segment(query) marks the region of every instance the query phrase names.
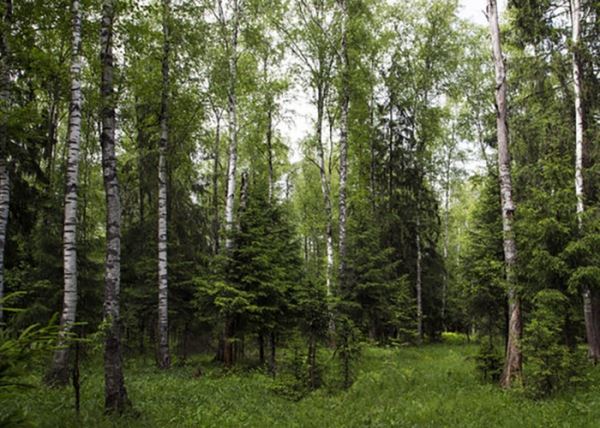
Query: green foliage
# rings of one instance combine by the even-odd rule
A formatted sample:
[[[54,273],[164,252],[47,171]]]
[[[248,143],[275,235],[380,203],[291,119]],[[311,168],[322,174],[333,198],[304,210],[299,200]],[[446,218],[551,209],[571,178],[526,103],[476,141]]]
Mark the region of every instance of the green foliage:
[[[395,248],[384,248],[385,242],[382,238],[383,232],[380,225],[376,224],[368,216],[369,210],[359,205],[349,226],[350,233],[348,279],[350,291],[345,295],[345,299],[356,303],[349,311],[356,326],[360,328],[363,334],[383,344],[390,339],[403,343],[411,343],[415,338],[416,325],[414,321],[415,305],[407,275],[398,277],[399,261],[394,259]]]
[[[523,350],[525,358],[526,387],[530,394],[536,397],[542,397],[550,395],[561,389],[581,381],[581,375],[583,356],[579,349],[570,349],[565,342],[564,338],[565,318],[565,311],[569,300],[560,292],[556,290],[543,290],[537,293],[533,301],[534,307],[531,319],[524,329]]]
[[[478,195],[477,201],[469,214],[468,222],[469,228],[466,237],[465,247],[460,257],[462,285],[461,296],[465,301],[470,323],[474,322],[482,335],[495,336],[501,331],[501,322],[504,317],[505,295],[503,265],[502,232],[498,182],[495,175],[491,174],[486,177],[472,179],[475,191]]]
[[[26,374],[48,354],[53,348],[58,330],[53,322],[47,326],[42,326],[34,324],[20,331],[16,331],[0,326],[0,403],[9,398],[15,399],[24,395],[27,389],[35,387],[30,381],[26,379]],[[0,406],[0,427],[18,427],[29,426],[29,420],[20,408]],[[14,295],[4,297],[0,303],[4,304],[16,296]],[[4,311],[16,311],[8,307]]]
[[[486,340],[481,344],[475,357],[476,367],[477,370],[480,374],[483,380],[495,383],[499,381],[503,368],[503,358],[496,347],[491,340]]]
[[[339,314],[335,319],[335,333],[336,353],[338,354],[339,362],[338,368],[339,374],[339,384],[342,388],[346,389],[350,387],[354,381],[356,376],[356,366],[359,361],[361,348],[360,339],[360,332],[356,327],[351,319],[343,314]]]
[[[459,19],[459,1],[421,0],[410,2],[348,0],[348,17],[341,16],[337,1],[242,0],[235,81],[228,71],[232,48],[231,2],[180,0],[172,8],[167,166],[170,336],[180,352],[172,377],[151,370],[128,357],[147,354],[146,343],[155,341],[158,154],[162,42],[160,1],[117,2],[115,93],[118,105],[118,174],[122,204],[121,299],[124,345],[133,394],[143,396],[141,421],[119,420],[114,424],[165,425],[357,425],[542,425],[567,412],[578,426],[598,415],[564,400],[539,410],[477,382],[470,363],[456,347],[405,348],[416,339],[416,280],[421,269],[424,331],[428,339],[456,343],[472,332],[485,341],[473,359],[484,379],[497,380],[501,361],[493,344],[505,328],[506,294],[498,181],[494,168],[495,124],[492,69],[487,32]],[[584,337],[579,293],[584,290],[600,291],[600,148],[599,103],[600,34],[597,2],[583,1],[582,43],[571,47],[562,4],[548,1],[510,0],[503,40],[507,59],[519,290],[523,305],[526,384],[533,396],[556,394],[580,378],[578,346]],[[24,310],[7,313],[0,344],[0,388],[13,388],[45,350],[43,326],[61,310],[62,258],[62,217],[69,89],[70,23],[67,1],[14,2],[9,40],[10,96],[6,110],[8,144],[2,148],[11,179],[11,201],[5,254],[6,291],[19,293],[13,302]],[[105,214],[98,137],[99,88],[98,1],[83,1],[83,97],[78,226],[78,318],[93,355],[101,346]],[[254,339],[276,336],[279,377],[273,380],[258,372],[232,372],[228,378],[213,370],[205,378],[190,380],[185,363],[189,351],[211,352],[225,324],[246,364],[255,364]],[[339,196],[338,145],[343,82],[349,85],[347,267],[342,290],[326,268],[326,231],[329,226],[337,250]],[[571,53],[577,51],[582,67],[585,132],[585,213],[579,228],[573,189],[574,137]],[[316,158],[317,131],[311,128],[302,145],[302,159],[293,164],[292,135],[285,132],[294,90],[318,96],[322,122],[323,167]],[[250,173],[247,194],[237,193],[235,218],[228,236],[224,236],[223,204],[231,132],[237,132],[237,170]],[[37,415],[37,401],[47,404],[41,424],[63,425],[64,392],[40,399],[33,390],[24,410]],[[70,418],[67,424],[105,425],[111,422],[98,413],[90,399],[80,422]],[[99,397],[101,375],[91,360],[85,391]],[[342,68],[340,26],[346,21],[349,69]],[[382,345],[402,345],[402,349],[361,349],[363,337]],[[466,165],[475,148],[486,170]],[[236,101],[237,130],[230,125],[229,101]],[[444,202],[448,202],[448,231],[442,236]],[[325,212],[324,190],[331,196],[332,213]],[[230,252],[218,246],[225,237],[234,241]],[[582,406],[594,406],[593,397],[582,396]],[[17,401],[0,390],[1,401]],[[332,297],[324,288],[331,281]],[[335,341],[334,351],[323,346]],[[230,410],[247,397],[240,409]]]

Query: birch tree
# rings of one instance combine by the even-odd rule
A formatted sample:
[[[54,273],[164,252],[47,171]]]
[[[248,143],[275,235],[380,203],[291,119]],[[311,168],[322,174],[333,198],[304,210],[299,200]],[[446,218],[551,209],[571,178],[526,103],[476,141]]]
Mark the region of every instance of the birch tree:
[[[2,25],[0,37],[0,322],[3,322],[4,275],[4,257],[6,238],[6,233],[9,213],[10,193],[10,178],[8,168],[8,114],[10,103],[10,85],[11,87],[9,33],[11,28],[12,8],[12,0],[5,0],[2,5]]]
[[[331,195],[331,174],[327,174],[328,169],[323,137],[323,129],[325,117],[325,106],[330,94],[334,52],[332,48],[332,41],[328,39],[328,34],[331,30],[331,21],[328,17],[328,11],[325,1],[317,1],[312,6],[307,2],[299,2],[297,6],[297,15],[300,20],[297,32],[290,32],[282,27],[282,31],[287,37],[291,50],[301,63],[310,76],[309,83],[315,94],[316,119],[314,127],[316,158],[314,164],[318,167],[325,215],[326,265],[326,291],[328,296],[332,296],[332,285],[334,269],[333,207]]]
[[[515,209],[512,186],[507,115],[507,87],[505,66],[501,46],[500,33],[496,0],[488,0],[487,11],[492,43],[492,48],[495,67],[495,90],[497,125],[498,155],[498,161],[503,230],[503,244],[505,263],[505,273],[508,286],[508,304],[509,308],[508,339],[506,350],[506,358],[500,384],[506,389],[521,381],[522,373],[522,356],[520,346],[522,327],[520,296],[517,289],[516,266],[517,252],[513,227],[513,220]]]
[[[226,236],[225,247],[226,251],[231,251],[233,243],[231,236],[234,224],[234,211],[236,184],[237,154],[238,136],[237,103],[236,89],[237,85],[238,45],[238,37],[240,18],[240,0],[232,0],[232,6],[231,29],[229,51],[229,59],[228,63],[229,69],[228,105],[229,123],[229,152],[227,176],[227,188],[225,208],[225,228]],[[224,14],[221,2],[219,2],[220,13],[225,25]]]
[[[572,67],[575,110],[575,128],[576,134],[575,149],[575,182],[576,208],[579,234],[583,234],[583,218],[585,207],[584,167],[584,155],[586,151],[584,136],[584,126],[582,92],[582,72],[581,61],[579,52],[581,35],[582,7],[580,0],[571,0],[572,30]],[[584,310],[584,317],[589,357],[596,362],[600,359],[600,307],[600,303],[594,295],[594,290],[586,283],[582,291]]]
[[[166,158],[169,139],[169,125],[168,120],[169,108],[169,65],[170,43],[170,0],[163,0],[163,15],[162,19],[163,33],[162,80],[162,94],[161,99],[158,180],[159,187],[158,192],[158,330],[159,338],[158,363],[159,367],[164,369],[170,366],[169,338],[168,305],[167,223],[167,177]]]
[[[116,103],[113,78],[114,73],[113,58],[113,30],[115,5],[113,0],[104,0],[102,4],[101,35],[101,109],[100,113],[101,125],[102,168],[106,202],[106,242],[104,312],[105,334],[104,364],[105,378],[105,411],[122,413],[130,404],[124,382],[120,334],[120,300],[121,206],[117,173],[116,142],[115,134],[116,122]]]
[[[348,0],[339,0],[339,5],[342,16],[341,21],[341,68],[342,78],[340,124],[340,172],[339,195],[339,283],[340,291],[344,291],[346,278],[346,235],[347,207],[346,198],[348,174],[348,115],[350,96],[350,85],[348,43],[348,23],[349,19],[348,14]]]
[[[55,352],[50,377],[51,382],[62,385],[66,385],[69,379],[68,360],[68,348],[66,342],[66,337],[76,320],[76,313],[78,297],[77,280],[77,219],[79,172],[79,155],[80,151],[82,102],[81,89],[81,75],[82,61],[80,52],[81,44],[81,28],[82,22],[81,4],[79,0],[73,0],[71,4],[72,14],[72,36],[70,73],[71,77],[68,129],[66,177],[64,204],[63,249],[64,287],[63,302],[63,308],[60,322],[59,349]]]

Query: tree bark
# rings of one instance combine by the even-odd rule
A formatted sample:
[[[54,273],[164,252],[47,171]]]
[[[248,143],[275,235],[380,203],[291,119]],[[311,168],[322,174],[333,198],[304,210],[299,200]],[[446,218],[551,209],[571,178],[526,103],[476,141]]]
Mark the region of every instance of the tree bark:
[[[268,173],[268,193],[269,201],[272,201],[274,190],[274,168],[273,161],[274,157],[273,150],[273,114],[274,104],[273,97],[268,86],[269,82],[268,67],[268,56],[266,53],[263,62],[264,81],[266,94],[265,93],[266,101],[266,134]]]
[[[454,130],[452,133],[452,144],[448,149],[445,168],[444,209],[444,238],[443,255],[445,264],[445,268],[443,280],[442,299],[442,304],[441,313],[443,329],[445,331],[447,327],[446,322],[447,297],[449,281],[449,219],[450,221],[449,205],[451,178],[451,168],[452,156],[454,148]]]
[[[582,79],[581,62],[579,54],[581,31],[581,0],[571,0],[572,24],[572,42],[573,46],[572,67],[575,102],[575,119],[576,141],[575,174],[576,209],[579,233],[583,235],[583,216],[585,209],[585,192],[583,172],[584,168],[584,156],[586,152],[584,136],[584,128],[582,91]],[[586,283],[582,290],[582,295],[584,311],[584,317],[588,347],[588,355],[596,364],[600,359],[600,306],[598,300],[594,295],[594,291]]]
[[[265,351],[264,344],[264,335],[261,331],[258,336],[259,356],[259,364],[263,367],[265,362],[265,358],[264,349]]]
[[[12,13],[12,0],[5,0],[2,5],[2,31],[0,35],[0,322],[3,322],[4,275],[4,254],[6,239],[6,233],[9,213],[10,195],[10,179],[8,167],[8,114],[10,106],[11,81],[9,56],[10,54],[9,35],[11,27]]]
[[[225,210],[225,226],[226,236],[225,247],[227,251],[231,250],[233,243],[231,236],[233,224],[236,182],[237,154],[238,133],[237,116],[237,99],[236,95],[237,65],[237,53],[239,22],[239,5],[238,0],[232,0],[232,4],[233,10],[229,64],[228,113],[229,111],[229,139],[230,137],[227,183],[227,192]]]
[[[326,291],[329,298],[332,294],[332,281],[334,266],[334,254],[332,206],[329,180],[327,175],[322,133],[324,112],[324,105],[328,90],[327,83],[324,82],[321,76],[317,85],[317,109],[316,132],[316,145],[319,168],[321,187],[325,209],[326,221]],[[322,70],[318,71],[321,75]]]
[[[422,251],[420,229],[420,221],[419,204],[417,200],[416,236],[416,248],[417,252],[416,265],[416,289],[417,311],[417,342],[419,345],[423,343],[423,318],[422,295]],[[418,200],[419,196],[417,196]]]
[[[71,95],[69,111],[68,148],[64,210],[63,243],[64,289],[63,302],[63,310],[61,315],[58,348],[55,352],[49,381],[58,385],[66,385],[69,380],[68,348],[66,344],[66,338],[76,320],[76,311],[78,298],[77,283],[77,222],[80,144],[81,134],[81,110],[82,106],[81,87],[81,73],[82,63],[80,54],[81,40],[81,4],[79,0],[73,0],[71,5],[72,11],[72,53],[70,70],[71,74]]]
[[[103,177],[106,200],[106,241],[104,313],[105,333],[104,367],[105,371],[105,411],[122,413],[130,404],[124,382],[120,335],[120,310],[119,306],[120,286],[121,218],[121,206],[117,173],[117,162],[115,150],[115,131],[116,125],[115,98],[113,86],[113,34],[114,4],[113,0],[103,0],[102,7],[101,32],[101,66],[102,70],[101,85],[101,137]]]
[[[216,126],[214,148],[213,171],[212,182],[213,180],[213,193],[212,197],[213,209],[212,229],[213,241],[213,252],[215,256],[219,254],[220,249],[219,228],[220,230],[219,215],[219,174],[220,140],[220,129],[221,117],[215,107],[215,114],[217,122]]]
[[[508,306],[509,310],[508,339],[506,349],[506,358],[503,372],[501,378],[501,385],[506,388],[510,388],[514,383],[520,384],[522,380],[522,356],[520,346],[522,327],[520,298],[517,288],[517,280],[515,271],[517,252],[513,228],[513,220],[515,209],[512,186],[507,115],[507,86],[504,59],[502,53],[496,0],[488,0],[487,11],[490,29],[495,67],[495,76],[496,86],[495,90],[497,122],[498,160],[502,212],[503,230],[503,243],[505,262],[506,279],[508,286]]]
[[[269,343],[270,347],[269,360],[269,370],[270,374],[274,377],[276,374],[276,337],[275,332],[272,331],[270,334],[269,339],[270,337]]]
[[[338,0],[342,15],[342,26],[341,31],[342,39],[341,43],[342,69],[342,86],[341,103],[340,126],[340,160],[339,205],[339,284],[340,292],[346,292],[346,239],[347,205],[346,196],[347,188],[348,166],[348,114],[350,97],[349,64],[349,58],[347,44],[348,8],[347,0]]]
[[[170,29],[170,0],[163,0],[163,39],[162,78],[162,89],[160,122],[161,136],[160,134],[159,153],[158,180],[159,185],[158,194],[158,337],[159,341],[158,360],[158,366],[163,369],[170,368],[169,332],[168,311],[168,288],[167,215],[167,176],[166,159],[169,137],[169,92],[170,88],[169,75]]]

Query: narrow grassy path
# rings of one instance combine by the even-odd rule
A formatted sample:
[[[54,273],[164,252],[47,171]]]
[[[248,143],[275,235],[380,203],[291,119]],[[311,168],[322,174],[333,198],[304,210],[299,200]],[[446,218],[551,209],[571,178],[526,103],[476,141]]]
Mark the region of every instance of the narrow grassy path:
[[[493,385],[483,384],[477,379],[472,358],[476,348],[471,346],[432,345],[421,348],[389,349],[368,348],[364,350],[356,381],[349,390],[335,393],[324,390],[315,391],[299,401],[292,401],[278,392],[285,383],[285,379],[274,380],[257,371],[224,374],[215,368],[209,368],[205,375],[195,379],[193,366],[177,368],[165,373],[143,364],[130,364],[126,373],[129,392],[141,416],[110,419],[102,415],[102,372],[98,369],[84,371],[82,387],[82,410],[78,419],[73,415],[71,390],[55,391],[41,387],[28,392],[22,400],[3,402],[0,406],[21,406],[31,421],[41,427],[317,427],[600,427],[600,372],[597,368],[593,374],[596,381],[582,391],[572,392],[544,401],[531,401],[519,393],[502,391]]]

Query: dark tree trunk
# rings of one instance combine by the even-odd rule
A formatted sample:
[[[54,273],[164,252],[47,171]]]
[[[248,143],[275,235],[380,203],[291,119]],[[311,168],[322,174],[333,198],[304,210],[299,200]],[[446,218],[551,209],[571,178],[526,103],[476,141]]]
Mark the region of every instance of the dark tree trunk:
[[[307,363],[308,367],[308,371],[309,385],[312,390],[318,388],[317,370],[316,355],[317,350],[316,339],[314,335],[310,334],[309,338],[308,347]]]
[[[265,362],[265,354],[264,337],[263,333],[260,333],[258,337],[259,353],[259,362],[261,366],[264,366]]]
[[[269,371],[272,376],[276,376],[276,336],[274,332],[270,332],[270,344],[269,367]]]
[[[120,316],[119,299],[120,293],[121,207],[117,169],[115,130],[116,125],[115,98],[113,88],[113,30],[114,8],[113,0],[104,0],[102,4],[101,39],[101,63],[102,67],[101,90],[101,117],[102,129],[101,136],[103,177],[106,197],[106,238],[107,242],[105,268],[104,322],[106,323],[104,358],[105,380],[105,412],[111,412],[122,413],[130,404],[124,382],[121,344],[120,337]]]

